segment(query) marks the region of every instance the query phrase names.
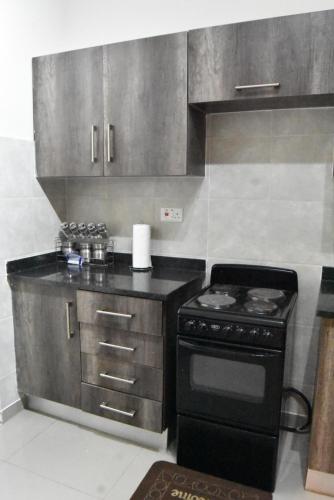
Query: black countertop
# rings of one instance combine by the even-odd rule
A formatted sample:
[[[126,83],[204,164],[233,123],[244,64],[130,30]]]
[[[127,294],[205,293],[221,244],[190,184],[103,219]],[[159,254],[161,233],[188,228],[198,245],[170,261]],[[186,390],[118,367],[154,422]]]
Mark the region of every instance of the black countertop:
[[[323,267],[321,284],[319,294],[317,310],[317,316],[328,318],[334,318],[334,268]]]
[[[128,254],[115,254],[115,265],[107,268],[100,268],[89,266],[81,268],[56,261],[55,254],[44,254],[46,255],[16,261],[12,261],[7,264],[8,279],[10,284],[14,285],[16,280],[36,280],[41,284],[56,286],[69,286],[77,289],[95,291],[106,293],[115,293],[121,295],[128,295],[157,300],[166,300],[170,295],[193,282],[202,282],[205,277],[205,261],[197,259],[183,259],[164,257],[152,257],[153,270],[146,272],[132,272],[128,266],[131,261]]]

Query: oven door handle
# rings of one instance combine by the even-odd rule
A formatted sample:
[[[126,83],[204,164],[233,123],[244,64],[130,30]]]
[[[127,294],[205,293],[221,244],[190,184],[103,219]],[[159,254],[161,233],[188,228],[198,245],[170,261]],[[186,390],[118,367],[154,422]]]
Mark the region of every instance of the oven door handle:
[[[219,346],[216,344],[211,346],[207,345],[210,342],[205,342],[201,343],[193,342],[186,341],[182,339],[179,339],[179,345],[185,348],[198,350],[202,353],[212,354],[216,351],[219,355],[222,350],[228,351],[228,353],[236,355],[237,357],[250,358],[269,358],[278,357],[276,356],[281,353],[278,352],[256,352],[244,346],[240,346],[240,350],[236,350],[231,348],[225,344],[220,344]]]

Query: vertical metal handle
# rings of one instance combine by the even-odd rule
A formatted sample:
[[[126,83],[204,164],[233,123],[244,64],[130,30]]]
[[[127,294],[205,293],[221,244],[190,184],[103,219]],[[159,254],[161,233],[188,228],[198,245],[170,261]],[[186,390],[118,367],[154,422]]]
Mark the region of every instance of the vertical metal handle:
[[[95,144],[95,138],[97,130],[97,126],[96,125],[92,125],[91,128],[91,163],[95,163],[97,160]]]
[[[109,122],[107,125],[107,161],[109,162],[113,162],[114,158],[114,127]]]
[[[72,302],[66,302],[65,305],[66,319],[67,337],[69,341],[74,335],[74,331],[71,328],[71,327],[70,308],[72,304]]]

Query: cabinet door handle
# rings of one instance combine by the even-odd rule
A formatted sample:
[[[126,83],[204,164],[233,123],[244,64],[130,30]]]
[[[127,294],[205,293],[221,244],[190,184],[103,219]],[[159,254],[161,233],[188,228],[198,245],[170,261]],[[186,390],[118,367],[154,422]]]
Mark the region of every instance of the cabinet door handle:
[[[114,127],[112,124],[108,123],[107,126],[107,162],[111,163],[114,159]]]
[[[71,308],[72,302],[66,302],[65,305],[66,321],[67,337],[69,341],[74,335],[74,332],[71,327],[70,306]]]
[[[121,313],[98,309],[97,311],[96,309],[96,313],[102,315],[117,317],[126,318],[131,319],[135,317],[135,314]]]
[[[97,132],[97,127],[96,125],[92,125],[91,128],[91,163],[95,163],[97,160],[95,145],[96,134]]]
[[[273,83],[254,84],[252,85],[239,85],[235,86],[235,90],[240,91],[242,90],[262,88],[269,88],[273,87],[276,88],[280,86],[280,84],[279,82],[275,82]]]
[[[130,385],[134,385],[137,380],[138,379],[128,379],[122,378],[108,374],[107,372],[103,372],[105,373],[101,373],[98,375],[102,378],[104,378],[121,382],[123,382]]]
[[[136,412],[135,410],[126,411],[117,409],[117,408],[110,407],[106,402],[103,402],[99,405],[101,409],[105,410],[119,414],[132,418],[135,416]]]
[[[113,344],[109,343],[106,341],[99,341],[99,345],[115,349],[122,350],[130,352],[133,352],[137,349],[135,348],[129,347]]]

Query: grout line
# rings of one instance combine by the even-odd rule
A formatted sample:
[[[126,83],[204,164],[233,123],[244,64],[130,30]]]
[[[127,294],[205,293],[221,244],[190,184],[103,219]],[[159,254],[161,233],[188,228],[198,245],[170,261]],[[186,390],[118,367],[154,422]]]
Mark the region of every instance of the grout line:
[[[11,461],[15,456],[17,454],[21,451],[27,446],[31,444],[35,439],[45,432],[49,430],[52,426],[56,424],[56,421],[48,424],[44,429],[40,431],[29,440],[25,443],[19,448],[14,452],[9,455],[6,460],[7,462],[12,464],[13,465],[17,465],[11,462]],[[22,409],[24,410],[22,411],[30,411],[28,410]],[[21,413],[20,411],[17,415],[20,413]],[[52,417],[47,417],[50,418]]]
[[[139,457],[143,450],[144,449],[138,446],[139,450],[138,452],[133,458],[126,466],[119,476],[113,483],[107,491],[105,495],[104,494],[103,499],[106,499],[120,480],[122,479],[127,472],[129,467],[133,466],[132,465],[138,457]],[[134,488],[137,488],[138,484],[137,486]]]
[[[37,472],[31,470],[21,465],[16,464],[2,459],[3,463],[22,470],[32,475],[40,478],[45,480],[63,487],[64,488],[80,493],[85,495],[89,498],[91,498],[95,500],[102,500],[103,497],[99,497],[93,496],[91,494],[73,487],[51,478],[47,476],[45,476]]]

